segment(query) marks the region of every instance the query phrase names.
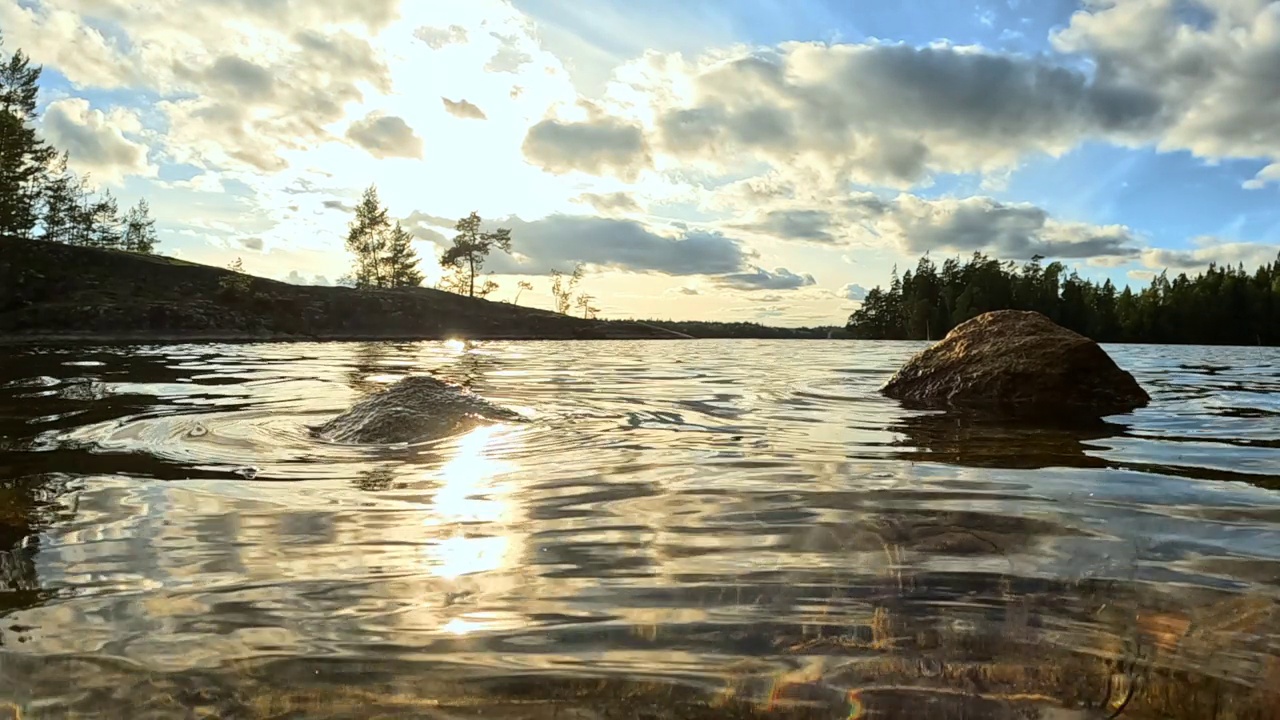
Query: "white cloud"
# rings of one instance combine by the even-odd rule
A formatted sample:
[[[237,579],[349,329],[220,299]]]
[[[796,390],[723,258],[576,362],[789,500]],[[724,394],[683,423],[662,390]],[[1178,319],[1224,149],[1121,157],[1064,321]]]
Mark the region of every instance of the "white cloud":
[[[455,117],[463,119],[482,120],[488,119],[485,113],[476,105],[463,99],[455,101],[448,98],[442,98],[443,104],[447,112]]]
[[[437,50],[441,49],[448,45],[465,43],[468,39],[468,33],[465,27],[454,25],[447,28],[442,28],[423,26],[414,31],[414,36],[431,48]]]
[[[654,228],[635,220],[557,214],[531,221],[514,218],[486,221],[483,226],[487,228],[505,227],[511,230],[514,257],[501,253],[491,254],[485,270],[511,274],[544,274],[553,269],[568,271],[577,261],[604,269],[672,275],[719,275],[735,273],[745,268],[754,253],[737,240],[715,232],[693,228]]]
[[[1211,237],[1199,237],[1193,241],[1198,247],[1188,250],[1150,248],[1143,251],[1141,255],[1142,266],[1156,270],[1167,270],[1174,272],[1204,270],[1211,262],[1220,266],[1235,266],[1242,264],[1249,271],[1280,258],[1280,245],[1240,242],[1227,242]]]
[[[348,138],[375,157],[382,159],[394,157],[421,158],[423,153],[423,142],[402,117],[372,113],[352,124],[345,134]]]
[[[816,279],[810,274],[800,274],[794,273],[785,268],[779,268],[771,272],[755,265],[747,272],[729,274],[716,278],[717,282],[726,287],[738,290],[750,291],[773,290],[793,290],[816,285]]]
[[[1280,106],[1275,102],[1276,68],[1280,60],[1280,4],[1263,0],[1204,0],[1193,4],[1163,0],[1128,0],[1090,3],[1072,16],[1070,24],[1052,39],[1057,50],[1087,54],[1096,65],[1099,81],[1108,85],[1149,88],[1160,99],[1160,121],[1149,135],[1163,150],[1187,150],[1201,158],[1261,158],[1280,161]],[[1248,187],[1280,180],[1280,171],[1265,169]]]
[[[148,147],[141,141],[128,138],[125,133],[136,136],[142,132],[141,124],[133,112],[120,108],[113,109],[109,114],[92,108],[87,100],[76,98],[66,98],[49,103],[43,118],[43,134],[54,147],[68,151],[72,168],[90,173],[97,180],[118,184],[128,175],[154,175],[158,168],[148,163]]]
[[[577,171],[600,175],[614,175],[626,181],[634,181],[641,170],[651,166],[652,161],[643,130],[639,125],[611,118],[595,118],[584,122],[567,122],[556,119],[546,119],[531,127],[523,145],[524,154],[530,160],[550,172],[559,174]]]
[[[868,290],[860,285],[851,283],[843,286],[837,291],[836,295],[843,299],[858,302],[865,300]]]

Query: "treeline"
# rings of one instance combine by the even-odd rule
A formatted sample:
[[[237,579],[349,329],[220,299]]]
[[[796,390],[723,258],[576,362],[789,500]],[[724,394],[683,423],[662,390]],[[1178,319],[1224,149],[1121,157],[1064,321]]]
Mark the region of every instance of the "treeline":
[[[38,82],[43,68],[31,65],[28,58],[21,50],[5,56],[0,36],[0,238],[37,239],[70,244],[152,253],[158,239],[146,200],[141,200],[122,217],[114,196],[107,190],[99,195],[92,192],[88,177],[78,176],[68,169],[68,154],[50,146],[36,133]]]
[[[741,321],[735,322],[651,320],[639,320],[638,322],[703,339],[840,339],[849,337],[844,327],[801,327],[797,328],[769,326],[758,323]]]
[[[957,324],[988,311],[1004,309],[1035,310],[1058,323],[1101,342],[1121,342],[1259,345],[1280,345],[1280,258],[1251,272],[1242,266],[1213,266],[1192,278],[1184,273],[1170,279],[1165,271],[1153,278],[1149,286],[1136,292],[1127,286],[1119,291],[1109,279],[1099,284],[1082,278],[1059,262],[1042,265],[1039,256],[1021,266],[976,253],[966,262],[948,258],[939,269],[926,255],[913,270],[899,276],[895,270],[888,290],[877,287],[869,292],[861,308],[849,317],[847,329],[856,338],[922,340],[939,339]]]

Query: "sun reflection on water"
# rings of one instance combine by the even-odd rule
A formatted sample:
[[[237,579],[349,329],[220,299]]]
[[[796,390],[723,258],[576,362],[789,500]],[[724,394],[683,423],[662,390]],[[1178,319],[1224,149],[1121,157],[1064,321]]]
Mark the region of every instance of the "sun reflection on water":
[[[463,576],[495,571],[509,566],[518,552],[509,533],[509,527],[516,519],[516,508],[511,497],[511,485],[496,480],[518,468],[514,463],[493,456],[498,445],[509,446],[510,427],[502,425],[478,427],[457,440],[455,454],[434,475],[439,485],[423,523],[428,528],[451,528],[451,534],[427,546],[425,550],[432,574],[443,579],[455,579]]]

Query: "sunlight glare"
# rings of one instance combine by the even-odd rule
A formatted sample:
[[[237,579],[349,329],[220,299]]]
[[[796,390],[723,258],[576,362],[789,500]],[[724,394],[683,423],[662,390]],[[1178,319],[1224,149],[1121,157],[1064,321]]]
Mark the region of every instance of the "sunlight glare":
[[[492,482],[496,476],[509,472],[516,467],[514,463],[495,459],[489,456],[496,439],[502,436],[506,426],[496,425],[477,428],[459,439],[455,455],[439,470],[439,486],[432,502],[432,511],[424,522],[426,527],[438,527],[460,523],[502,524],[512,521],[514,509],[509,497],[509,486]],[[434,575],[450,580],[465,575],[492,571],[505,567],[508,558],[515,554],[510,537],[503,536],[472,537],[457,535],[428,546],[426,550]]]

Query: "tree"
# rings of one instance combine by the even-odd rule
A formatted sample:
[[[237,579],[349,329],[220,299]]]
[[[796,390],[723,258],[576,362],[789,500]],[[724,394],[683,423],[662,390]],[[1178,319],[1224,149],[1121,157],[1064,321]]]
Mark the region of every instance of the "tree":
[[[71,199],[69,216],[70,232],[67,241],[71,244],[85,246],[94,245],[93,232],[95,209],[88,177],[73,177],[70,192]]]
[[[362,289],[386,287],[386,269],[384,265],[390,223],[387,210],[380,205],[375,185],[370,185],[364,192],[360,202],[355,209],[355,218],[349,225],[345,248],[355,256],[353,274],[357,288]]]
[[[413,287],[420,286],[424,276],[418,268],[419,259],[412,245],[413,236],[398,221],[392,224],[388,210],[381,205],[375,185],[371,185],[363,192],[361,200],[355,209],[355,217],[349,225],[345,248],[354,255],[354,265],[351,277],[355,287],[359,289]]]
[[[108,189],[100,198],[93,202],[90,209],[88,235],[90,245],[97,248],[116,249],[122,247],[122,222],[119,215],[117,201]]]
[[[551,269],[552,285],[552,293],[557,313],[568,314],[573,302],[573,292],[583,276],[583,265],[579,262],[570,275],[567,285],[563,282],[563,274],[555,269]]]
[[[20,50],[6,58],[0,54],[0,238],[29,238],[37,225],[45,175],[55,156],[54,150],[46,145],[35,132],[38,83],[42,68],[38,66],[32,67],[26,55]],[[3,49],[0,36],[0,53]]]
[[[512,304],[517,304],[521,293],[524,291],[533,291],[533,285],[527,281],[522,280],[517,282],[517,292]]]
[[[46,176],[46,180],[42,189],[41,238],[48,241],[66,243],[71,242],[74,234],[80,182],[78,178],[68,170],[68,156],[65,152],[55,157]]]
[[[502,228],[489,232],[481,232],[481,217],[473,211],[468,217],[460,219],[455,227],[457,231],[452,246],[443,253],[439,263],[452,277],[448,283],[449,287],[460,294],[464,288],[469,297],[483,297],[497,288],[497,284],[490,279],[482,286],[479,296],[476,289],[476,278],[490,252],[494,247],[510,254],[511,248],[510,228]]]
[[[575,303],[583,315],[584,319],[591,319],[595,317],[599,310],[598,308],[592,306],[591,301],[595,298],[587,293],[581,293],[578,297]]]
[[[396,288],[420,286],[424,278],[422,272],[418,269],[419,259],[412,243],[413,236],[397,221],[391,229],[388,241],[386,262],[388,287]]]
[[[145,254],[153,254],[157,239],[155,228],[155,221],[150,216],[149,205],[145,199],[140,199],[138,203],[128,211],[124,223],[123,248],[128,251]]]

